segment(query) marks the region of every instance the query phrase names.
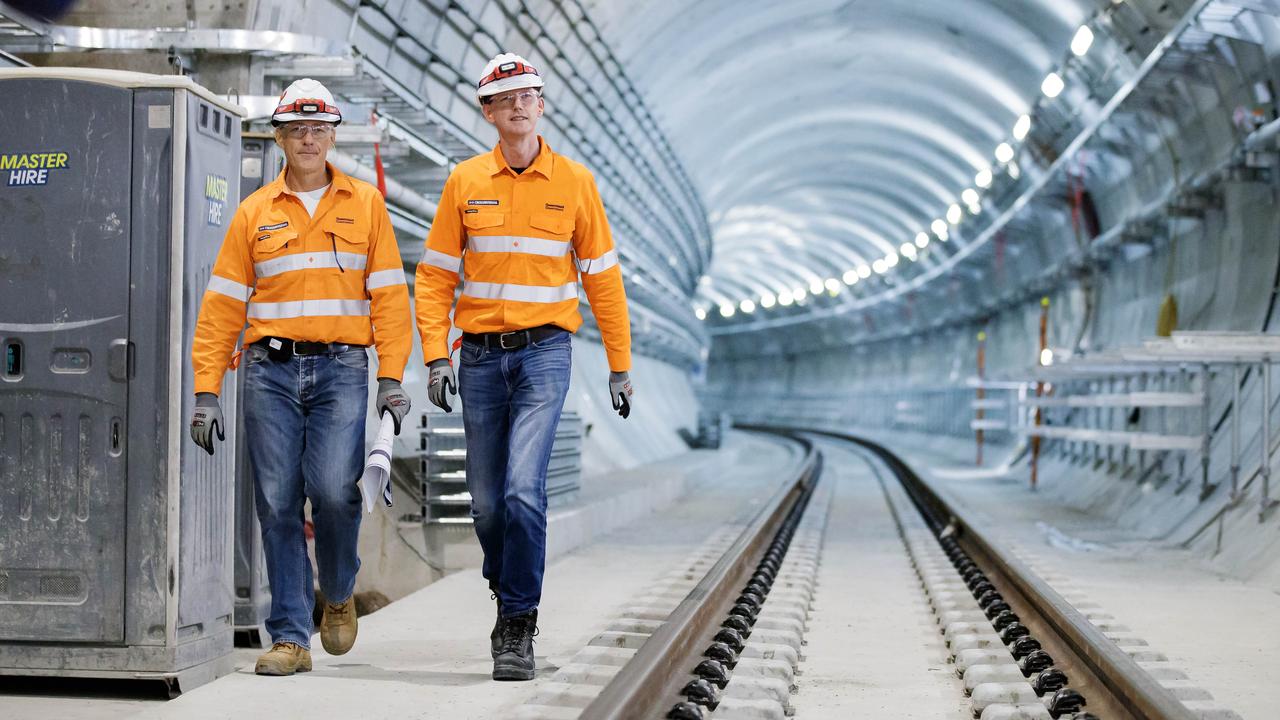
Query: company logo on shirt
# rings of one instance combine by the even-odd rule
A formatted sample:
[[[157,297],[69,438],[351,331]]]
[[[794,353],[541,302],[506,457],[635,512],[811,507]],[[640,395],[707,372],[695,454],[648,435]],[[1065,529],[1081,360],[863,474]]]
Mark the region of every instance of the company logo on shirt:
[[[564,210],[564,206],[559,204],[547,203],[546,202],[545,207],[547,210],[562,211]]]
[[[267,232],[282,229],[289,225],[289,221],[285,221],[272,225],[268,225],[260,226],[258,229],[259,232]]]
[[[345,217],[337,217],[335,221],[340,224],[354,224],[354,219]]]
[[[468,200],[468,205],[495,206],[499,205],[499,200]]]

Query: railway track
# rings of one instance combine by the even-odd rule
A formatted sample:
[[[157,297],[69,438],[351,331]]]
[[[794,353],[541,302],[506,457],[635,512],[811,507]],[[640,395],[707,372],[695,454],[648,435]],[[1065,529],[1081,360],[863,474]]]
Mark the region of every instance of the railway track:
[[[805,459],[796,475],[776,492],[698,583],[579,716],[588,720],[623,720],[659,718],[702,720],[715,712],[787,555],[788,546],[820,481],[823,462],[817,439],[853,444],[882,464],[902,487],[930,533],[932,546],[921,546],[914,560],[970,698],[974,715],[987,720],[1037,720],[1045,718],[1080,720],[1187,720],[1200,717],[1141,663],[1142,653],[1128,651],[1107,635],[1104,616],[1087,615],[1074,607],[1013,554],[999,547],[965,510],[952,506],[889,450],[868,440],[843,434],[798,429],[749,427],[744,429],[779,433],[805,445]]]

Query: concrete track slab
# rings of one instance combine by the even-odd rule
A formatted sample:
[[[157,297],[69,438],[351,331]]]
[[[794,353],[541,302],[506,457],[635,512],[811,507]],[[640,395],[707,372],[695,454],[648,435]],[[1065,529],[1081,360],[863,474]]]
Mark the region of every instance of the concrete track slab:
[[[824,444],[824,482],[836,483],[825,539],[817,591],[793,703],[797,718],[843,720],[856,717],[943,720],[968,718],[963,686],[957,679],[894,520],[877,477],[868,463],[844,444]]]

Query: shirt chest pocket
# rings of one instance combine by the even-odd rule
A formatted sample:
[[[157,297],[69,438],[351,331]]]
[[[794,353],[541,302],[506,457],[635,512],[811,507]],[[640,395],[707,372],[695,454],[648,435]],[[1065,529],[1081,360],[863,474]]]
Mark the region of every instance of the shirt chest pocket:
[[[280,255],[289,248],[291,242],[296,248],[297,232],[290,228],[266,232],[260,232],[256,235],[252,248],[252,258],[256,262],[273,258]]]
[[[370,241],[368,228],[352,223],[344,223],[335,221],[327,222],[323,228],[328,240],[337,252],[343,252],[367,256]]]
[[[468,231],[468,235],[472,234],[476,231],[480,231],[488,229],[501,227],[503,225],[505,218],[504,214],[499,212],[477,212],[475,213],[464,213],[463,218],[463,223]]]
[[[559,214],[547,213],[533,213],[530,217],[530,226],[536,230],[550,235],[560,240],[569,240],[573,230],[573,222],[571,218]]]

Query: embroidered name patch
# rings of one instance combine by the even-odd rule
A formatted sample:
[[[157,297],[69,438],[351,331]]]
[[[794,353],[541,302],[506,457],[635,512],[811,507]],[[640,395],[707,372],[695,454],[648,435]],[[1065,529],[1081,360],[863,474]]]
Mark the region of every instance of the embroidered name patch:
[[[463,212],[466,214],[472,214],[477,213],[480,211],[477,209],[467,209]]]
[[[289,225],[289,221],[285,221],[280,223],[272,225],[260,226],[257,230],[261,232],[264,231],[272,231],[282,229]]]
[[[494,206],[499,205],[499,200],[468,200],[468,205]]]

